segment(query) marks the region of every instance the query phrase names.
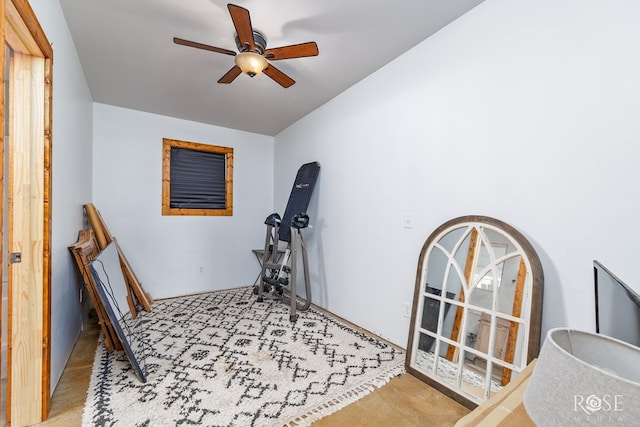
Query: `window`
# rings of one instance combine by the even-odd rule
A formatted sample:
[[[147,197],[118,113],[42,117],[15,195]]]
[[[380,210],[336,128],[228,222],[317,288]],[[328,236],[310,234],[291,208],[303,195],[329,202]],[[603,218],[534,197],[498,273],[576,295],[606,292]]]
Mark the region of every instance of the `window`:
[[[169,139],[165,138],[163,142],[163,174],[162,197],[162,215],[211,215],[228,216],[232,215],[233,149],[225,147]]]

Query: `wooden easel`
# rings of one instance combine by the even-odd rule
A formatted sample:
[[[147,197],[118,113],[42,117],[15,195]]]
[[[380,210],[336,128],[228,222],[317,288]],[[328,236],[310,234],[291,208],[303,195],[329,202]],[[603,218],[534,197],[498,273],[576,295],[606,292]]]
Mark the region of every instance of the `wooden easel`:
[[[145,311],[150,312],[153,301],[150,295],[144,290],[117,241],[111,234],[107,228],[100,214],[92,203],[83,205],[96,238],[98,246],[100,250],[104,249],[109,243],[114,242],[118,253],[121,266],[127,287],[129,308],[134,319],[137,315],[137,304],[141,305]]]

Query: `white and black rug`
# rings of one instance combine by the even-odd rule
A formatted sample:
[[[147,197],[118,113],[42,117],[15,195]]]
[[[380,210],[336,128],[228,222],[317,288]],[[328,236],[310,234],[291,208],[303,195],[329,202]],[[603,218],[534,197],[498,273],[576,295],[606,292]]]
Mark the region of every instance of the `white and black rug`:
[[[443,357],[440,357],[438,362],[437,371],[437,377],[450,384],[456,384],[458,376],[458,364],[450,361]],[[462,384],[474,388],[484,391],[485,385],[485,377],[467,368],[462,370]],[[433,352],[427,352],[419,349],[416,353],[416,364],[426,372],[433,372],[434,355]],[[503,388],[500,384],[492,380],[491,383],[491,392],[497,392]]]
[[[257,303],[250,287],[157,301],[150,313],[140,312],[132,328],[136,328],[148,345],[145,358],[146,383],[142,383],[136,376],[124,352],[108,352],[101,341],[98,346],[83,416],[83,426],[240,426],[260,426],[307,425],[357,400],[404,371],[404,351],[356,331],[337,320],[313,309],[301,313],[298,321],[291,324],[287,305],[272,301]]]

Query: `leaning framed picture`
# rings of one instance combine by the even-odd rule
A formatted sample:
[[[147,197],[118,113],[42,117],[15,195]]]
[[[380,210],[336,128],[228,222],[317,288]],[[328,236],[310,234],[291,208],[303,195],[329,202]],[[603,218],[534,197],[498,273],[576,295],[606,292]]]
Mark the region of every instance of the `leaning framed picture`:
[[[129,305],[130,297],[121,267],[119,256],[115,243],[111,241],[90,263],[90,269],[96,286],[97,292],[109,319],[136,374],[140,381],[146,382],[145,365],[145,347],[139,327],[141,323],[139,319],[133,319],[130,313]]]

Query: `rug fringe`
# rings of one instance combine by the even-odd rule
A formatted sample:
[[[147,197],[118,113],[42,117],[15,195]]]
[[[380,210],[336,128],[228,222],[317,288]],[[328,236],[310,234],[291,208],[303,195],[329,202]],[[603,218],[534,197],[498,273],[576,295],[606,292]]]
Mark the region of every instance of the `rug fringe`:
[[[366,383],[358,385],[347,391],[314,408],[310,409],[305,413],[296,417],[283,425],[283,427],[300,427],[309,426],[310,424],[336,412],[353,403],[386,384],[392,379],[405,373],[404,365],[400,365],[387,370]]]
[[[89,405],[86,405],[86,402],[93,400],[96,393],[96,388],[100,379],[92,374],[91,376],[89,385],[86,392],[85,405],[83,408],[81,425],[84,426],[90,425],[91,413],[93,412],[94,408]],[[98,339],[92,367],[92,372],[100,362],[104,354],[107,350],[104,344],[105,338],[101,330]]]

